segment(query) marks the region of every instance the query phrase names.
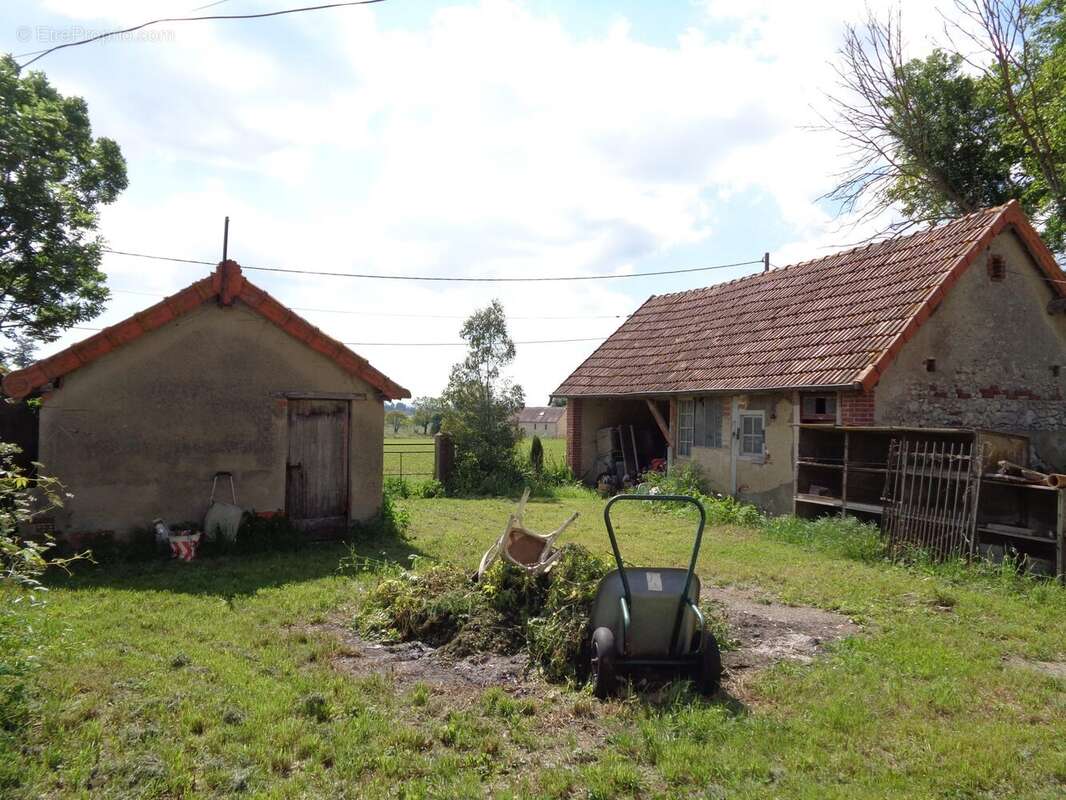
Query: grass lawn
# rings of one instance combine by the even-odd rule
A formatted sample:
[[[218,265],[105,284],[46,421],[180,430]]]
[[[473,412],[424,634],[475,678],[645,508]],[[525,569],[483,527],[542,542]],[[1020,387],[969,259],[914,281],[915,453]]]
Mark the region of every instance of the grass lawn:
[[[684,693],[656,705],[633,696],[601,705],[585,693],[553,688],[542,696],[514,698],[496,689],[463,694],[422,686],[399,688],[380,676],[352,678],[329,663],[341,644],[318,623],[348,616],[374,570],[353,576],[336,572],[344,547],[318,547],[296,554],[95,568],[54,583],[47,607],[36,623],[45,646],[32,686],[33,719],[22,751],[0,770],[3,797],[281,797],[396,797],[1061,798],[1066,790],[1066,696],[1063,682],[1009,661],[1066,659],[1066,589],[962,571],[929,572],[882,563],[860,563],[735,527],[710,529],[699,567],[705,581],[760,588],[786,601],[839,610],[864,625],[865,634],[841,641],[812,664],[781,663],[755,676],[733,702],[697,700]],[[383,559],[404,559],[411,551],[473,566],[513,508],[511,500],[407,500],[413,519],[408,543],[363,543],[360,553]],[[622,552],[635,563],[684,564],[690,543],[689,520],[625,507],[619,513]],[[568,537],[606,553],[600,499],[586,494],[529,504],[527,523],[548,531],[574,508],[583,514]]]

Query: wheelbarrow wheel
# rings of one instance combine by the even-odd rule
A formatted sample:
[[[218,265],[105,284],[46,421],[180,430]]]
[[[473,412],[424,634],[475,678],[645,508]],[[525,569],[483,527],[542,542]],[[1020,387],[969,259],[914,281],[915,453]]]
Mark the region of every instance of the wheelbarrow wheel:
[[[613,693],[616,684],[615,657],[616,653],[614,633],[607,627],[599,627],[594,632],[592,642],[591,671],[594,679],[594,693],[597,698],[604,699]]]
[[[720,650],[714,635],[708,632],[704,636],[703,646],[698,660],[696,682],[698,691],[705,696],[713,695],[719,688],[721,683],[722,667]]]

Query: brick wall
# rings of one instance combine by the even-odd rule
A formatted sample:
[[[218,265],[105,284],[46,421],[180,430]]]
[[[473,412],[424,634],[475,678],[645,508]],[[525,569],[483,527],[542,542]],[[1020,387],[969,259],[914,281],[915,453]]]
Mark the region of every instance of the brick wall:
[[[875,398],[874,391],[868,392],[849,392],[841,394],[841,423],[846,426],[852,426],[873,425],[875,421]]]
[[[566,461],[574,476],[580,478],[582,471],[582,421],[583,401],[579,398],[570,398],[567,403],[566,410]]]

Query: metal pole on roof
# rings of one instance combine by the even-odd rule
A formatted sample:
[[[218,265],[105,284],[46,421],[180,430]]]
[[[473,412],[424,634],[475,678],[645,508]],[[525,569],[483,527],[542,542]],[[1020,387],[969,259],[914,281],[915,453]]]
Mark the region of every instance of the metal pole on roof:
[[[222,260],[224,261],[228,260],[228,244],[229,222],[228,214],[224,220],[224,232],[223,245]]]
[[[768,272],[770,268],[770,256],[769,252],[765,252],[763,258],[763,262],[764,272]]]

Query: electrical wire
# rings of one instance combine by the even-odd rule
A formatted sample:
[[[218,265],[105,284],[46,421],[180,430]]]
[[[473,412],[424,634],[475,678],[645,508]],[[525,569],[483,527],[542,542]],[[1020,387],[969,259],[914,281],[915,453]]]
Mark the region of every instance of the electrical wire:
[[[467,348],[467,342],[463,341],[342,341],[341,345],[364,348],[374,347],[391,348]],[[513,345],[568,345],[573,342],[580,341],[603,341],[608,336],[591,336],[581,339],[531,339],[524,341],[515,341]],[[70,331],[92,331],[96,333],[105,330],[100,327],[86,327],[82,325],[70,325]]]
[[[762,259],[700,267],[645,272],[589,275],[518,277],[474,277],[395,275],[367,273],[354,273],[308,270],[283,267],[268,267],[241,265],[242,270],[335,277],[401,281],[489,283],[546,282],[564,282],[634,278],[693,273],[762,264]],[[188,263],[215,266],[216,262],[185,258],[155,255],[105,248],[104,252],[119,255],[180,263]]]
[[[325,313],[388,318],[415,319],[463,320],[469,319],[469,315],[447,315],[369,311],[360,309],[333,309],[290,306],[291,310],[309,313]],[[539,321],[564,320],[628,319],[632,314],[609,314],[605,315],[567,315],[545,316],[514,316],[508,315],[508,320]],[[117,288],[110,288],[111,293],[118,293],[157,298],[165,298],[166,294]]]
[[[19,71],[52,53],[62,49],[86,44],[106,38],[128,34],[162,23],[201,21],[253,19],[266,18],[298,13],[380,3],[386,0],[351,0],[347,2],[340,2],[286,9],[270,12],[263,12],[244,14],[224,14],[162,18],[156,19],[123,29],[106,32],[80,40],[63,43],[38,52],[35,57],[18,66]],[[201,7],[206,8],[219,3],[213,3]]]

